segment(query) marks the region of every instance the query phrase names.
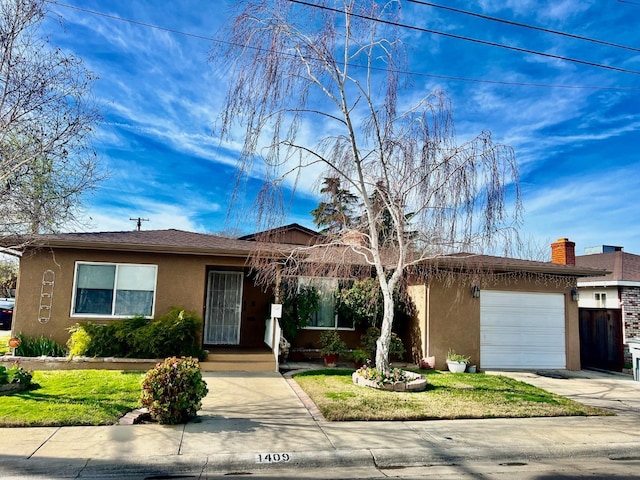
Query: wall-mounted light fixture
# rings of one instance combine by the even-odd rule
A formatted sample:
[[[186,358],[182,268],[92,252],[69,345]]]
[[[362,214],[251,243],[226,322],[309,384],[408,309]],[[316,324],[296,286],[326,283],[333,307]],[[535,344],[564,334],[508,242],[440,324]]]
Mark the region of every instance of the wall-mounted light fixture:
[[[472,299],[473,298],[480,298],[480,288],[476,285],[474,284],[471,288]]]
[[[577,289],[575,288],[574,287],[571,291],[571,297],[573,301],[578,302],[579,300],[579,293]]]

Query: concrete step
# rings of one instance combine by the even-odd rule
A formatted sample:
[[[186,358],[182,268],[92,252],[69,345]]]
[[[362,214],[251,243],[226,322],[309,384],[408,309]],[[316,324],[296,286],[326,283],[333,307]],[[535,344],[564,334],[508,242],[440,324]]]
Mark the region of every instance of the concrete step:
[[[272,352],[264,351],[245,350],[231,351],[210,351],[210,352],[205,362],[200,362],[201,369],[204,371],[275,371],[276,365],[274,357]]]
[[[201,370],[206,372],[227,371],[251,371],[255,372],[259,371],[266,372],[266,371],[273,372],[276,368],[275,361],[267,362],[208,362],[200,362]]]

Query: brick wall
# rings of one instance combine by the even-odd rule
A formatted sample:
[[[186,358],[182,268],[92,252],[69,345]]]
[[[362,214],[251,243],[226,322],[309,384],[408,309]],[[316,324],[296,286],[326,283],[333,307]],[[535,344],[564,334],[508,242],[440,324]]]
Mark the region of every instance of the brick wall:
[[[624,363],[631,362],[631,355],[625,341],[632,339],[640,340],[640,287],[620,287],[622,306],[622,319],[625,339],[624,356]]]

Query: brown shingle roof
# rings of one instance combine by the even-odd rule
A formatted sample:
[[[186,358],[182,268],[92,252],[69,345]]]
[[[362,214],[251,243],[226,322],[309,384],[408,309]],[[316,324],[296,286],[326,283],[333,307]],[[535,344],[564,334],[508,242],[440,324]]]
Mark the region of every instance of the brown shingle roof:
[[[558,264],[547,262],[536,261],[486,255],[478,255],[466,253],[461,253],[438,258],[436,261],[439,265],[455,268],[478,268],[496,271],[515,271],[520,272],[543,273],[556,275],[579,276],[581,277],[589,275],[600,278],[607,271],[598,267],[588,267]]]
[[[217,235],[196,233],[173,229],[163,230],[52,234],[38,235],[31,238],[28,246],[33,247],[43,247],[89,249],[184,254],[229,256],[246,258],[258,248],[260,253],[268,253],[266,249],[273,253],[290,251],[293,247],[289,245],[273,244],[222,237]],[[460,254],[427,259],[421,263],[439,268],[465,270],[477,268],[488,269],[495,271],[512,271],[601,278],[608,266],[599,264],[587,265],[579,264],[575,266],[484,255]],[[306,250],[307,261],[330,262],[348,261],[353,265],[366,265],[361,256],[352,251],[349,247],[340,248],[331,247]],[[632,255],[633,261],[628,261],[628,270],[640,280],[640,256]],[[392,254],[387,260],[393,265]],[[587,256],[597,257],[609,254]],[[588,257],[576,257],[582,259]]]
[[[640,281],[640,255],[637,255],[620,251],[586,255],[576,257],[576,264],[581,267],[598,268],[605,269],[611,272],[603,277],[598,277],[590,279],[596,281],[600,280],[611,281]],[[589,281],[589,277],[582,280]]]
[[[109,232],[52,234],[38,235],[33,237],[29,245],[37,247],[46,247],[92,249],[124,251],[179,253],[184,254],[202,254],[246,257],[255,247],[256,243],[208,234],[204,234],[172,229],[167,230],[153,230]]]

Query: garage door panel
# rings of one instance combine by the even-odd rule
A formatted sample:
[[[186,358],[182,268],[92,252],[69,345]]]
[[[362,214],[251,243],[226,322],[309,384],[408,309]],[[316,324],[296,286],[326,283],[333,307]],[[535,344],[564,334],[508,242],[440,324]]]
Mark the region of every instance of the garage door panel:
[[[548,294],[493,291],[483,290],[481,296],[481,364],[482,368],[565,368],[566,364],[564,318],[564,296],[560,294]]]
[[[565,364],[565,359],[564,352],[560,353],[546,352],[537,352],[534,365],[531,360],[532,352],[526,352],[513,351],[492,355],[490,354],[481,356],[483,364],[496,365],[492,367],[488,366],[483,368],[516,369],[528,369],[532,368],[539,369],[557,369],[559,364]]]

